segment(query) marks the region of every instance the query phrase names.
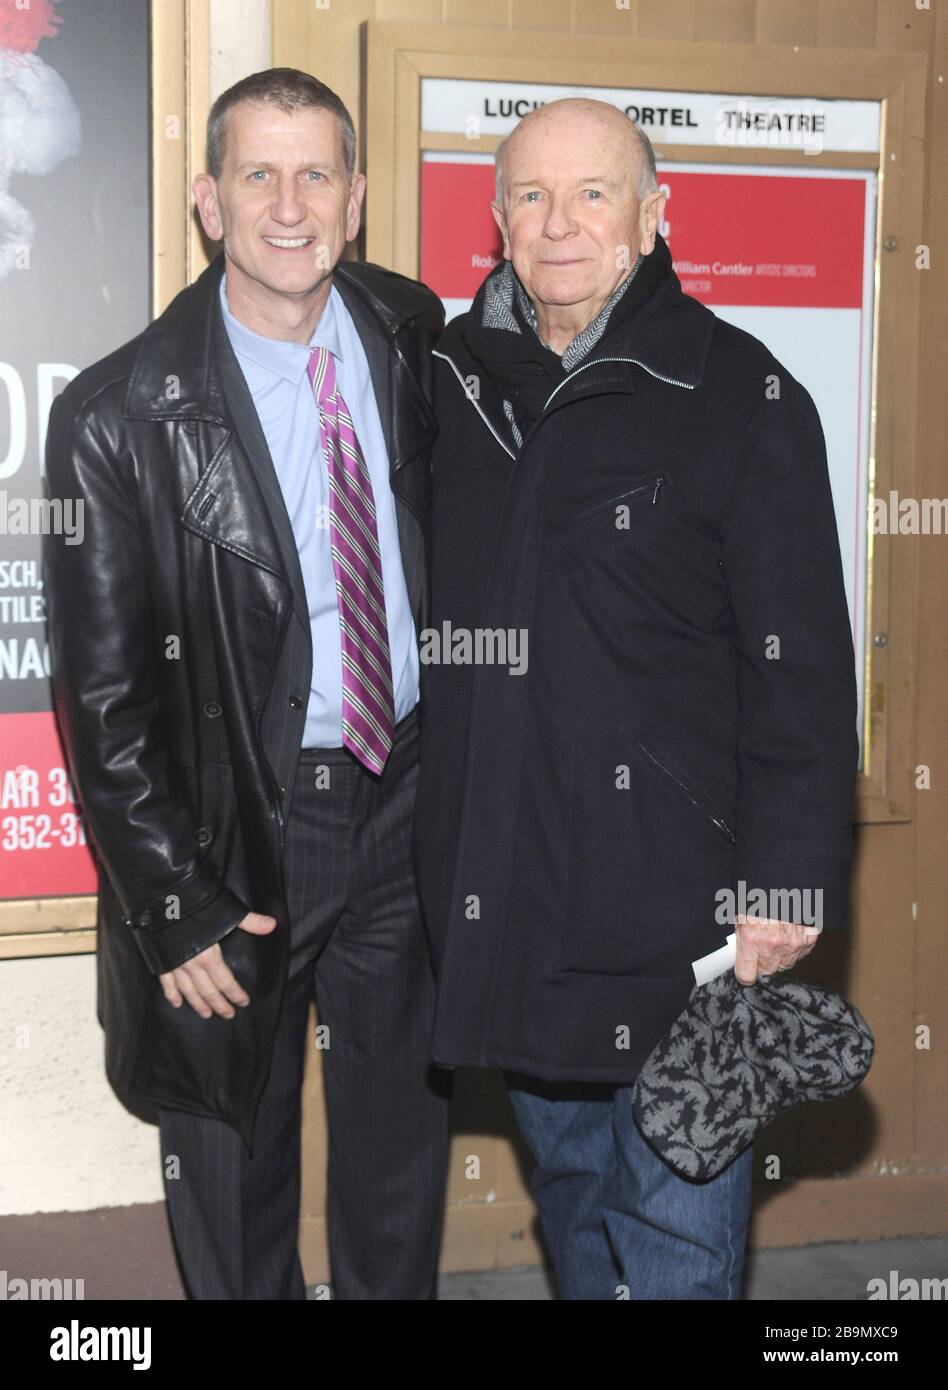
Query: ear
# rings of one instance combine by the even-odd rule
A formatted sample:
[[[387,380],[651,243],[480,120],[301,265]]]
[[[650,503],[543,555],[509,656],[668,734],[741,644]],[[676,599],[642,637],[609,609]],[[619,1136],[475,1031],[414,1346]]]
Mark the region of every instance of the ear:
[[[201,173],[193,180],[192,191],[204,231],[210,240],[217,241],[223,238],[224,233],[217,193],[217,181],[208,173]]]
[[[654,250],[656,234],[662,218],[667,199],[665,193],[660,190],[656,190],[645,197],[640,204],[639,213],[640,250],[643,255],[648,255]]]
[[[501,233],[503,241],[503,253],[505,259],[510,259],[510,248],[505,215],[502,206],[496,200],[492,200],[490,206],[494,219]]]
[[[361,215],[366,187],[366,178],[362,173],[354,175],[350,188],[346,216],[346,241],[353,241],[358,234],[361,223]]]

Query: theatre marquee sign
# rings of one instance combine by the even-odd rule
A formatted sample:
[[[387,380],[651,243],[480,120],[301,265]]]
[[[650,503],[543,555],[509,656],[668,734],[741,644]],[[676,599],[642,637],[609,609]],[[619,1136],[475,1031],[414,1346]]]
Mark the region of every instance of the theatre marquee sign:
[[[507,134],[527,112],[564,96],[589,98],[614,103],[640,125],[653,140],[666,145],[765,147],[820,152],[872,153],[880,148],[880,103],[869,101],[768,97],[654,90],[429,78],[422,81],[422,130],[460,134],[470,138]]]

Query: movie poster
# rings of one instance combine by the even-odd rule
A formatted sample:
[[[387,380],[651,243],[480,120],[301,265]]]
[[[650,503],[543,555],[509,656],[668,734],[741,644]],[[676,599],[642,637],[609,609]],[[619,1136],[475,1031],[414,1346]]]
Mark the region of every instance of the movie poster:
[[[149,12],[148,0],[5,0],[0,9],[0,900],[94,893],[97,880],[52,717],[41,566],[41,528],[55,520],[43,512],[45,428],[51,401],[71,377],[142,330],[148,322],[150,301]],[[57,523],[78,535],[79,516],[64,511]]]

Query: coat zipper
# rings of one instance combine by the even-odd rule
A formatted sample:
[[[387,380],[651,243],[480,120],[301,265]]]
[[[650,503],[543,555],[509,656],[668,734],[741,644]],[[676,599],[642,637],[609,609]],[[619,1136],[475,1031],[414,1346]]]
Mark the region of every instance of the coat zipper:
[[[637,486],[588,507],[576,515],[554,525],[552,529],[558,532],[569,529],[584,522],[601,511],[635,496],[648,492],[654,483],[652,495],[652,506],[657,503],[660,490],[668,481],[667,476],[664,472],[649,474],[647,480]]]
[[[475,408],[494,437],[510,458],[515,460],[516,456],[510,450],[494,428],[489,419],[475,399],[470,395],[465,384],[464,379],[453,360],[444,354],[432,349],[432,355],[448,362],[461,384],[465,395]]]
[[[735,836],[732,828],[724,818],[702,797],[696,794],[689,784],[684,781],[681,776],[659,759],[642,741],[638,740],[636,746],[661,773],[678,787],[695,809],[712,823],[734,843]]]
[[[558,392],[575,376],[592,365],[608,362],[628,362],[639,366],[651,376],[668,384],[672,384],[687,389],[695,389],[694,384],[685,382],[657,373],[640,360],[629,357],[606,357],[592,360],[581,365],[560,382],[548,398],[543,408],[545,410]]]
[[[694,384],[666,376],[655,371],[638,359],[627,357],[608,357],[594,359],[581,365],[560,382],[545,402],[539,418],[535,421],[530,433],[542,422],[543,414],[557,393],[577,375],[591,366],[608,362],[626,362],[639,366],[655,379],[686,389],[695,389]],[[433,356],[440,358],[450,365],[462,387],[465,395],[475,408],[494,437],[511,459],[516,460],[517,456],[509,448],[497,432],[478,402],[471,397],[465,385],[463,376],[453,360],[447,355],[432,349]],[[521,447],[521,454],[526,443],[525,439]]]

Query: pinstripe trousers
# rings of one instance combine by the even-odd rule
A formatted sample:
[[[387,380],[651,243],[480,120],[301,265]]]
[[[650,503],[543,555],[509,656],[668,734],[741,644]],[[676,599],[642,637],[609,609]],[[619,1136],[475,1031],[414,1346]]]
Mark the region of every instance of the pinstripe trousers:
[[[434,1299],[446,1177],[450,1076],[427,1065],[435,991],[412,870],[410,833],[417,775],[417,710],[399,723],[392,752],[381,779],[367,773],[347,750],[302,750],[286,827],[285,870],[290,926],[290,968],[267,1085],[258,1111],[252,1159],[235,1130],[222,1121],[167,1109],[160,1110],[161,1154],[179,1156],[178,1177],[170,1177],[163,1163],[165,1194],[178,1257],[190,1295],[198,1299],[304,1299],[305,1285],[297,1247],[300,1199],[301,1093],[310,998],[316,996],[328,1121],[327,1225],[334,1299]]]

